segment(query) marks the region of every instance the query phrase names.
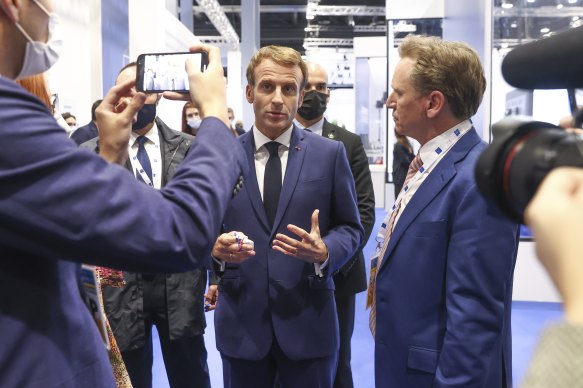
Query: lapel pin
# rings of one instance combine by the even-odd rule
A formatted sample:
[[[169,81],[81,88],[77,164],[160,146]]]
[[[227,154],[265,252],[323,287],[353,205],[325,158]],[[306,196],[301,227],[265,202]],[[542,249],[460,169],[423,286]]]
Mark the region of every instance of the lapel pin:
[[[296,151],[300,151],[301,149],[302,148],[298,145],[296,145],[295,148]]]

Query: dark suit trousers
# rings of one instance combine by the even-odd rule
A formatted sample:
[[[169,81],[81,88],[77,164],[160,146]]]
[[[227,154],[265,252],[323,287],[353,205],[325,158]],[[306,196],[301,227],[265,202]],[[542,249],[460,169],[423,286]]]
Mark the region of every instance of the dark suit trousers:
[[[336,293],[335,298],[339,323],[340,347],[338,361],[338,366],[334,383],[334,388],[353,388],[353,381],[351,367],[351,340],[354,330],[355,308],[355,295],[337,295]]]
[[[337,362],[337,353],[327,357],[302,360],[292,360],[286,357],[274,337],[272,348],[265,358],[258,360],[247,360],[232,358],[221,354],[223,365],[224,388],[274,388],[276,376],[278,380],[277,385],[283,388],[332,388]]]
[[[169,337],[166,303],[165,275],[155,275],[153,280],[143,280],[143,305],[146,334],[146,345],[142,348],[122,352],[122,357],[134,388],[152,388],[152,367],[153,361],[152,326],[156,325],[159,335],[164,362],[170,386],[174,388],[210,388],[210,381],[207,363],[207,353],[202,335],[172,340]]]

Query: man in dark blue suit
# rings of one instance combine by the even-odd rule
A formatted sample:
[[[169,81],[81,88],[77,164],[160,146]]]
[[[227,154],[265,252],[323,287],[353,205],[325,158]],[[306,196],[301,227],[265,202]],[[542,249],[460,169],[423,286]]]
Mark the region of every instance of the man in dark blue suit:
[[[283,387],[332,387],[336,368],[339,345],[339,333],[334,294],[333,275],[358,251],[364,231],[360,224],[354,182],[342,143],[330,140],[293,126],[293,119],[302,100],[307,76],[306,65],[295,50],[285,47],[269,46],[261,49],[253,57],[247,69],[246,98],[254,107],[255,121],[253,129],[238,138],[246,153],[250,171],[243,189],[228,208],[224,221],[225,233],[218,238],[213,249],[213,257],[221,262],[221,276],[215,320],[217,347],[222,356],[225,387],[273,388],[276,373]],[[254,248],[234,235],[233,231],[241,233],[254,242]]]
[[[221,222],[237,181],[246,168],[243,150],[227,128],[225,82],[218,49],[203,45],[194,49],[209,51],[210,64],[203,75],[192,66],[191,98],[205,116],[199,134],[200,143],[194,144],[170,183],[158,192],[139,182],[123,168],[105,161],[125,162],[133,117],[144,103],[145,94],[139,93],[120,104],[120,97],[128,94],[134,83],[130,80],[111,89],[96,113],[102,138],[100,152],[104,158],[79,148],[69,139],[40,100],[20,87],[12,80],[48,70],[55,58],[49,33],[53,8],[51,0],[0,0],[0,143],[0,330],[0,387],[116,387],[105,348],[90,314],[81,297],[78,279],[81,262],[133,271],[166,272],[191,270],[203,264],[220,229]]]
[[[401,59],[396,66],[387,105],[392,111],[397,133],[414,138],[422,145],[411,165],[407,180],[377,237],[379,244],[371,270],[370,301],[372,305],[370,322],[375,341],[375,379],[377,388],[426,387],[479,387],[498,388],[511,386],[511,309],[513,273],[518,245],[518,226],[505,218],[495,205],[479,194],[474,179],[474,168],[477,158],[486,146],[469,120],[478,109],[486,84],[478,54],[466,44],[442,41],[436,37],[408,36],[399,47]]]
[[[98,129],[96,123],[96,119],[95,112],[97,108],[101,103],[101,99],[94,101],[91,110],[91,122],[81,127],[80,127],[71,134],[71,139],[75,141],[76,144],[80,145],[98,136]]]

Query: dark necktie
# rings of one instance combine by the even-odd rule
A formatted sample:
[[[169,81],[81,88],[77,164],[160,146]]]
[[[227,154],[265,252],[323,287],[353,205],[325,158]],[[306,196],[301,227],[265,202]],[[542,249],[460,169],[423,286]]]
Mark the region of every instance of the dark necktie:
[[[150,179],[153,185],[152,171],[151,164],[147,153],[145,147],[145,143],[148,139],[144,136],[140,136],[136,139],[139,145],[137,155],[138,160],[140,163],[143,170]],[[139,181],[144,182],[139,172],[136,175]]]
[[[278,150],[280,143],[271,141],[273,142],[266,143],[265,146],[270,154],[265,168],[263,194],[263,198],[264,206],[270,226],[272,226],[276,215],[279,198],[281,190],[282,180],[282,174],[281,161],[279,157]]]

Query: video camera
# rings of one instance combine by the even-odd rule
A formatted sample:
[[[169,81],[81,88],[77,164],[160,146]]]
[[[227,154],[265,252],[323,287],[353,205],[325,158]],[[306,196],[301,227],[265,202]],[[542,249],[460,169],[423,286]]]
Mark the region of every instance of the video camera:
[[[552,124],[513,117],[508,117],[494,124],[492,128],[493,141],[480,157],[476,166],[475,175],[478,187],[482,194],[494,201],[510,219],[523,223],[524,210],[534,195],[540,183],[551,169],[561,166],[583,167],[583,137],[566,131]],[[505,79],[512,86],[522,89],[568,89],[570,106],[576,125],[580,127],[583,116],[578,110],[575,98],[575,89],[583,87],[583,58],[580,54],[583,49],[583,26],[515,48],[503,59],[502,72]]]

